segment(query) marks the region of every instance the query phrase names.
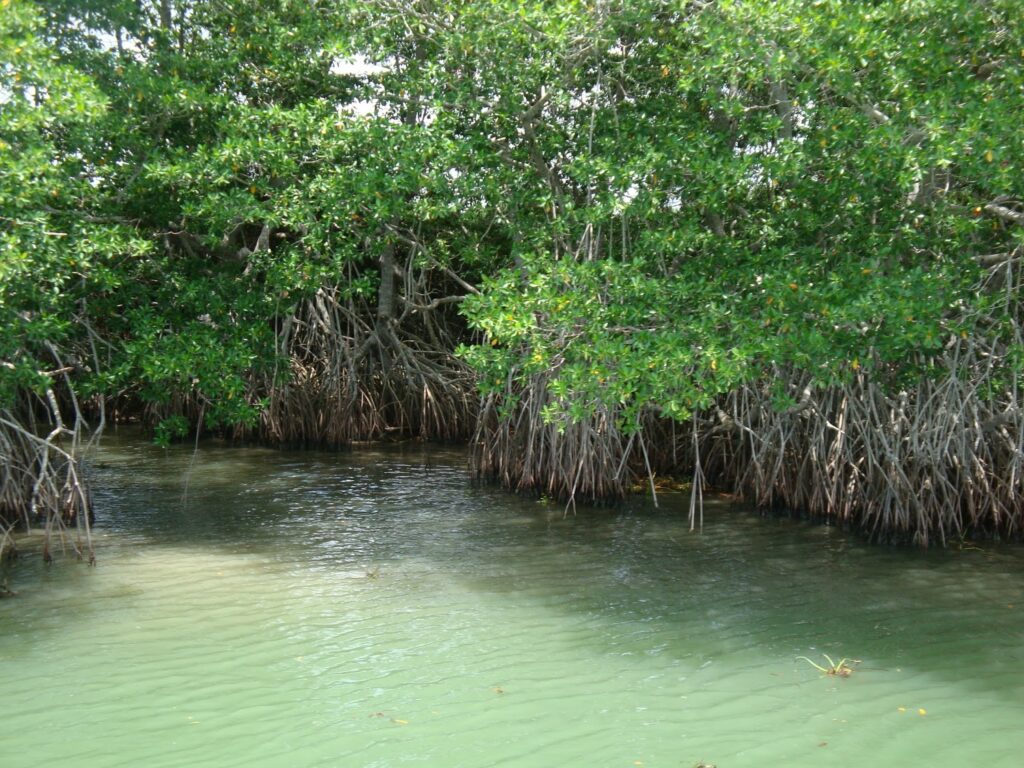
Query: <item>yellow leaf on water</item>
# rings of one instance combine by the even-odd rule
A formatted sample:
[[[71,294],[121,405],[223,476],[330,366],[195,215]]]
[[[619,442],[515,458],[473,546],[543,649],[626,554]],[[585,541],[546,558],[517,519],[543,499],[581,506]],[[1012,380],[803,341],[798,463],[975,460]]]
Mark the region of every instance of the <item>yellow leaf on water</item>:
[[[922,716],[926,715],[927,711],[923,708],[919,708],[918,710],[918,714]]]
[[[901,707],[897,707],[897,710],[901,713],[907,712],[906,711],[906,707],[900,706]]]
[[[392,718],[392,722],[399,725],[407,725],[409,721],[402,719]]]

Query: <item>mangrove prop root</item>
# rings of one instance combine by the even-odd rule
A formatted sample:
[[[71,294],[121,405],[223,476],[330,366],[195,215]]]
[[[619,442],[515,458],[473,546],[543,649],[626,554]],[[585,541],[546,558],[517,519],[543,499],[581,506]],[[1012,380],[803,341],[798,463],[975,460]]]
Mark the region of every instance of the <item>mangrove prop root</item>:
[[[544,410],[551,402],[548,387],[550,372],[531,375],[526,385],[518,388],[509,383],[503,396],[490,395],[483,400],[476,432],[472,442],[471,461],[478,477],[498,482],[514,490],[540,494],[567,501],[571,507],[576,501],[597,502],[621,498],[627,494],[638,477],[648,477],[645,487],[655,491],[654,476],[671,468],[675,462],[670,423],[651,417],[629,436],[621,430],[619,414],[615,409],[598,407],[590,417],[574,422],[552,422],[545,419]]]
[[[759,505],[799,510],[864,529],[874,538],[907,538],[921,545],[960,539],[973,532],[1010,538],[1020,534],[1024,507],[1024,428],[1015,373],[1006,389],[995,387],[1002,355],[974,340],[957,339],[947,352],[939,374],[920,380],[911,388],[889,388],[861,375],[848,385],[813,391],[799,411],[773,408],[770,386],[749,386],[731,394],[723,404],[731,425],[729,431],[704,430],[700,454],[706,471],[717,486],[729,488]],[[779,372],[790,379],[794,391],[807,390],[809,383],[794,373]]]
[[[531,490],[561,499],[601,500],[623,497],[639,477],[651,471],[690,471],[693,477],[691,516],[699,517],[701,489],[709,485],[762,507],[795,510],[861,530],[876,540],[908,540],[922,546],[978,535],[1014,538],[1024,533],[1024,421],[1018,376],[1012,369],[1007,343],[956,337],[940,358],[929,360],[932,373],[907,386],[886,381],[885,364],[875,361],[873,378],[862,373],[845,385],[817,389],[801,371],[774,370],[771,379],[746,385],[721,398],[714,409],[694,416],[691,436],[679,437],[653,414],[642,426],[643,442],[620,431],[616,412],[604,409],[575,424],[546,423],[542,414],[549,401],[546,374],[536,374],[527,384],[484,399],[473,449],[473,462],[478,474],[518,490]],[[785,410],[777,406],[780,380],[799,403]]]
[[[475,423],[477,399],[472,372],[448,350],[455,347],[451,332],[434,313],[374,322],[372,314],[342,298],[340,288],[324,289],[296,310],[284,325],[279,337],[279,349],[290,362],[292,372],[285,385],[270,385],[269,405],[263,416],[262,435],[274,442],[300,444],[339,444],[378,439],[393,435],[446,440],[466,439]]]
[[[73,417],[67,421],[61,411],[62,405],[53,390],[49,390],[36,403],[27,397],[15,408],[0,409],[0,559],[16,553],[12,532],[17,526],[27,531],[40,526],[43,532],[43,557],[46,562],[52,561],[54,546],[66,554],[69,549],[79,558],[95,563],[90,526],[90,500],[82,474],[81,457],[84,422],[73,394],[64,398],[72,407]],[[40,423],[38,414],[48,411],[47,423]]]

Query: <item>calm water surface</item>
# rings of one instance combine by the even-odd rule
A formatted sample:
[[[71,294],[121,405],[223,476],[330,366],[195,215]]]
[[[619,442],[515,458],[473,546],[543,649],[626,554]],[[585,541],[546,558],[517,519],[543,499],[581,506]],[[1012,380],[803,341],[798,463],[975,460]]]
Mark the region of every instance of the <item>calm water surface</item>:
[[[930,553],[868,546],[834,529],[762,518],[726,503],[707,506],[703,534],[688,532],[685,497],[663,497],[660,510],[639,502],[624,510],[582,510],[566,517],[561,507],[470,485],[461,452],[417,448],[339,453],[297,453],[207,446],[162,450],[115,436],[97,457],[97,568],[61,561],[46,570],[36,557],[23,557],[3,573],[21,594],[0,602],[0,767],[60,766],[361,767],[607,766],[690,767],[700,760],[724,768],[779,766],[1019,767],[1024,751],[1024,550],[998,546]],[[825,676],[797,656],[823,661],[823,654],[862,660],[847,680]]]

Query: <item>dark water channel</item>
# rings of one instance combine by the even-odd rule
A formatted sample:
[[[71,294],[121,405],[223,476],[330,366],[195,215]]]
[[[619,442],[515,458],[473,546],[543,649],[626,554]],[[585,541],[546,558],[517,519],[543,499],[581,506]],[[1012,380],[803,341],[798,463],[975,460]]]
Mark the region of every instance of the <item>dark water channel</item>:
[[[38,557],[23,557],[4,573],[20,595],[0,602],[0,764],[1,768],[144,766],[275,767],[692,766],[700,760],[724,768],[779,766],[1019,766],[1024,748],[1024,549],[991,545],[931,552],[871,546],[835,529],[760,517],[741,507],[709,502],[702,534],[688,532],[687,497],[662,496],[660,510],[640,500],[623,509],[580,510],[567,516],[561,507],[469,484],[462,452],[418,447],[338,453],[287,452],[208,445],[161,450],[132,437],[113,436],[96,458],[97,568],[64,561],[44,569]],[[824,675],[799,656],[824,664],[824,655],[861,660],[848,679]]]

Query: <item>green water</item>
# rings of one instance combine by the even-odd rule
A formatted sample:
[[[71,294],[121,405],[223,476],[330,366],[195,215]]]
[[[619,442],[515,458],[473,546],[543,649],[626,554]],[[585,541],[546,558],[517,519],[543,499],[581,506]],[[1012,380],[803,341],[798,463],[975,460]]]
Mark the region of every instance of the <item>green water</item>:
[[[64,561],[45,569],[37,557],[23,557],[4,573],[20,595],[0,601],[0,766],[6,768],[141,766],[277,767],[692,766],[699,760],[725,768],[777,766],[1019,766],[1024,748],[1024,550],[1005,546],[927,553],[869,546],[834,529],[760,518],[741,508],[709,503],[702,534],[688,532],[685,497],[663,497],[660,510],[640,502],[625,510],[564,510],[468,483],[461,452],[414,449],[332,454],[220,448],[161,450],[125,439],[110,439],[97,461],[97,568]],[[797,656],[824,656],[861,659],[850,678],[826,677]]]

